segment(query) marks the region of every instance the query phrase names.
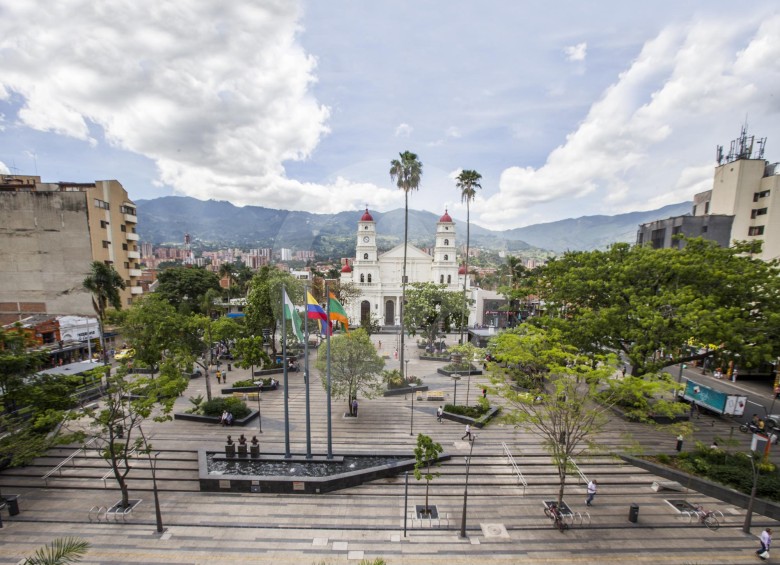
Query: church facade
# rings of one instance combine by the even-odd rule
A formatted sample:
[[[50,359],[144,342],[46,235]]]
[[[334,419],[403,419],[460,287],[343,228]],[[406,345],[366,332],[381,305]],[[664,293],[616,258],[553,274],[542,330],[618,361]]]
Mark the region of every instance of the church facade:
[[[361,291],[361,296],[345,307],[352,324],[358,324],[368,313],[383,326],[400,326],[399,306],[401,301],[404,251],[403,243],[381,254],[377,251],[376,224],[367,208],[357,225],[356,257],[347,261],[341,269],[341,282],[354,282]],[[445,284],[448,290],[462,291],[465,269],[457,264],[455,238],[455,223],[446,211],[437,223],[433,256],[411,244],[407,244],[407,283],[426,282]]]

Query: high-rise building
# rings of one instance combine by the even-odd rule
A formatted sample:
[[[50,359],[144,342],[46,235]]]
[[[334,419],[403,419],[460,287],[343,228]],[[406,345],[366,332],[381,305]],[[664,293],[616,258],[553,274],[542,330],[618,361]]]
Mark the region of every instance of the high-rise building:
[[[7,323],[34,314],[73,314],[90,315],[94,313],[90,293],[83,288],[83,280],[88,275],[91,261],[101,261],[113,266],[128,286],[121,294],[122,305],[128,305],[143,292],[139,282],[141,276],[136,207],[121,184],[115,180],[97,181],[93,183],[75,183],[69,182],[43,183],[39,176],[5,175],[0,178],[0,321]]]

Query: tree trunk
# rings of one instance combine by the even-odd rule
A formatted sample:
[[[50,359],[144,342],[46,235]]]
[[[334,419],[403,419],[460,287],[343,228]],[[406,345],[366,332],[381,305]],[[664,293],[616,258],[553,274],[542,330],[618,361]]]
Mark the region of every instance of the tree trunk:
[[[405,213],[404,236],[404,254],[401,286],[402,288],[402,294],[401,303],[399,307],[400,331],[400,350],[399,355],[400,365],[399,365],[401,374],[406,378],[404,363],[404,326],[406,277],[407,269],[408,226],[408,189],[405,192]]]

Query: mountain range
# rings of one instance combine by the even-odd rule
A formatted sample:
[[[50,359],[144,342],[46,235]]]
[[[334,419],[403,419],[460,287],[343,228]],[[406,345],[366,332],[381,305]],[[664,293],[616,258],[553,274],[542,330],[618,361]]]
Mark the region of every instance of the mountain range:
[[[272,209],[258,206],[237,207],[226,201],[204,201],[189,197],[167,196],[154,199],[136,201],[139,222],[137,228],[141,240],[157,245],[182,243],[187,232],[193,241],[207,247],[272,248],[312,249],[324,254],[350,244],[354,247],[354,236],[362,211],[347,211],[334,214],[320,214]],[[634,242],[639,224],[689,213],[692,204],[685,202],[650,211],[625,213],[611,216],[601,215],[562,220],[501,231],[494,231],[472,224],[470,228],[470,245],[495,250],[521,251],[533,248],[558,252],[569,250],[588,250],[604,248],[615,242]],[[377,238],[380,248],[388,248],[403,241],[404,223],[404,209],[398,209],[386,212],[370,211],[376,223]],[[409,209],[409,241],[419,246],[429,246],[433,244],[438,214]],[[455,219],[458,241],[465,241],[465,222]]]

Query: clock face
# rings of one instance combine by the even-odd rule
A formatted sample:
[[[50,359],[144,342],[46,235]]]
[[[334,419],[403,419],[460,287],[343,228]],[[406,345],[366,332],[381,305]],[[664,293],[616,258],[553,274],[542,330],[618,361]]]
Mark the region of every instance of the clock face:
[[[364,236],[363,238],[363,242],[368,243],[370,240],[371,239],[367,236]]]

